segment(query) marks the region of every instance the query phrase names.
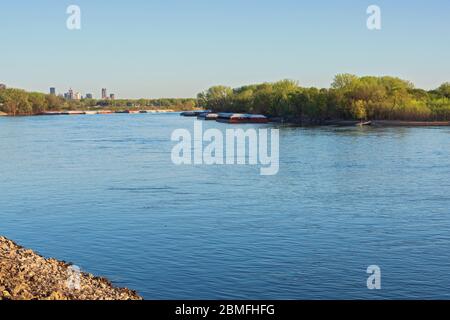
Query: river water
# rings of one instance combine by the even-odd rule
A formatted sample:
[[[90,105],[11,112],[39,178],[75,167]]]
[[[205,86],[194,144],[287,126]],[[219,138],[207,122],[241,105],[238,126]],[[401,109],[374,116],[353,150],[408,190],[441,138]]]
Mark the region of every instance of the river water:
[[[147,299],[319,299],[450,298],[450,128],[302,128],[280,127],[280,170],[276,176],[261,176],[256,166],[175,166],[171,160],[171,133],[178,128],[193,129],[194,120],[173,114],[114,115],[0,118],[0,234],[44,255],[75,263],[85,271],[107,277],[117,285],[135,289]],[[371,264],[381,267],[382,290],[367,290],[367,270]],[[208,122],[204,127],[226,129],[230,125]]]

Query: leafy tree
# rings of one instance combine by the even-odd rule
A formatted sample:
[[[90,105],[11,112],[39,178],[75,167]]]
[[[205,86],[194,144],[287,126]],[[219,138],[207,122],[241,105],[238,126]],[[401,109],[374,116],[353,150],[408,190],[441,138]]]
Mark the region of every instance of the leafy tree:
[[[450,84],[449,82],[447,82],[443,84],[437,89],[437,91],[442,97],[450,98]]]
[[[206,107],[210,109],[221,111],[225,111],[232,101],[233,93],[232,88],[224,86],[214,86],[209,89],[204,93],[207,101]]]
[[[32,114],[32,108],[31,104],[28,99],[28,95],[25,91],[17,89],[8,89],[10,88],[0,91],[0,100],[2,104],[3,111],[7,113],[12,115],[23,114]]]
[[[46,98],[45,94],[33,92],[28,95],[28,99],[31,105],[33,114],[34,113],[38,113],[46,111],[48,107],[48,102]]]

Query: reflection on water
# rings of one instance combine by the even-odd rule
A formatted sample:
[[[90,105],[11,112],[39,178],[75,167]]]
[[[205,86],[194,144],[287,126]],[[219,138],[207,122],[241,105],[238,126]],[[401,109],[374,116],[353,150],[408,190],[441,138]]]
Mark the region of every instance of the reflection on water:
[[[2,168],[0,176],[0,233],[43,254],[74,262],[85,270],[108,277],[115,283],[136,289],[147,298],[157,299],[192,298],[312,299],[331,298],[450,298],[450,172],[449,128],[310,128],[280,127],[280,173],[275,176],[259,176],[259,167],[241,166],[174,166],[170,159],[172,130],[179,128],[193,129],[193,120],[173,115],[113,115],[107,116],[0,118],[0,161]],[[382,291],[370,291],[366,289],[367,267],[374,264],[382,267]],[[203,126],[225,129],[227,125],[209,122]]]

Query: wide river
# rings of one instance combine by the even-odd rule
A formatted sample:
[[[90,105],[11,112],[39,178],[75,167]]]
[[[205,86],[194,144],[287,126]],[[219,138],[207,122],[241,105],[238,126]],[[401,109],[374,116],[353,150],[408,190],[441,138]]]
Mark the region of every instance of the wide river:
[[[172,132],[179,128],[193,129],[194,119],[181,117],[175,114],[149,114],[0,118],[0,234],[44,255],[75,263],[85,271],[107,277],[116,284],[134,289],[148,299],[289,299],[450,298],[450,128],[300,128],[280,127],[280,172],[273,176],[260,176],[258,166],[175,166],[170,159],[174,144],[170,139]],[[374,264],[381,268],[381,290],[367,290],[367,267]],[[225,129],[230,125],[208,122],[204,126]]]

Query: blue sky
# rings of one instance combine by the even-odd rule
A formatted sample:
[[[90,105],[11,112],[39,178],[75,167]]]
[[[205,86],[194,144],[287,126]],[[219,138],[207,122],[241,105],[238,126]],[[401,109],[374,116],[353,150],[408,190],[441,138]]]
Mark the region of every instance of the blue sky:
[[[395,75],[412,81],[419,87],[430,89],[450,79],[450,4],[448,0],[411,1],[319,0],[313,1],[291,0],[88,0],[11,0],[0,3],[0,82],[12,87],[47,92],[50,86],[55,86],[59,92],[67,91],[69,87],[84,93],[90,92],[98,97],[103,86],[121,98],[192,97],[200,91],[217,84],[236,86],[252,83],[278,80],[287,78],[297,80],[304,86],[328,87],[335,74],[346,72],[362,75]],[[66,27],[66,8],[72,4],[80,5],[82,12],[82,30],[70,32]],[[380,5],[382,12],[382,31],[369,31],[366,27],[366,8],[372,4]]]

